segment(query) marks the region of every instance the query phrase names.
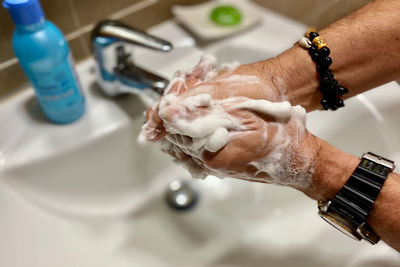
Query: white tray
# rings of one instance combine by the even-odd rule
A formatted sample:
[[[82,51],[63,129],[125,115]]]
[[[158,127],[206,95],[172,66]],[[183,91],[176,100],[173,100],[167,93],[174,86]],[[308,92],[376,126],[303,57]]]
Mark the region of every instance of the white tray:
[[[216,0],[196,5],[188,6],[172,6],[172,12],[178,21],[184,25],[198,37],[201,39],[208,41],[225,37],[236,33],[252,26],[261,21],[262,13],[257,5],[247,0]],[[237,8],[242,15],[242,19],[240,24],[233,26],[220,26],[211,21],[210,16],[212,10],[216,7],[221,5],[231,5]]]

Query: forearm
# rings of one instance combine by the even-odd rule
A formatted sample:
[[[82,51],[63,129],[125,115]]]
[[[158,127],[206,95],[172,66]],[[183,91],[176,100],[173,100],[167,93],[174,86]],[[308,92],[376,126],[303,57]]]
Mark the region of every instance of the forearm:
[[[326,142],[317,138],[319,145],[319,150],[317,154],[318,159],[314,171],[312,187],[302,191],[310,197],[316,200],[331,200],[343,186],[360,162],[360,158],[348,154],[332,146]],[[381,239],[400,252],[400,175],[396,173],[391,173],[387,178],[374,204],[374,207],[368,218],[368,223]]]
[[[400,26],[400,17],[398,11],[400,7],[400,0],[378,0],[368,5],[347,17],[342,19],[319,32],[331,51],[330,56],[333,62],[330,68],[336,79],[340,84],[349,89],[349,93],[344,96],[346,98],[350,97],[400,77]],[[320,107],[319,103],[322,97],[318,90],[319,80],[315,64],[306,50],[296,45],[265,64],[265,69],[270,69],[271,62],[277,69],[275,74],[283,79],[286,85],[286,93],[290,101],[294,104],[299,104],[303,106],[309,111]]]

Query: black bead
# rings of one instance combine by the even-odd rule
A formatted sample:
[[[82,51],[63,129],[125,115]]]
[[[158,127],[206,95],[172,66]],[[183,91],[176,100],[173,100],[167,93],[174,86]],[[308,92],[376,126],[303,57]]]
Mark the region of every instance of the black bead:
[[[326,77],[326,80],[331,80],[329,81],[335,80],[334,77],[334,75],[332,74],[324,74],[324,77]]]
[[[339,108],[344,106],[344,103],[342,99],[336,99],[335,104],[336,107]]]
[[[320,55],[318,59],[318,63],[326,67],[327,69],[332,63],[332,59],[329,57],[325,57],[320,54],[318,55]]]
[[[329,87],[325,84],[321,84],[319,88],[320,91],[323,95],[325,97],[329,95]]]
[[[310,55],[317,51],[317,48],[316,47],[312,45],[309,49],[308,47],[308,49],[310,53]]]
[[[318,63],[316,67],[317,70],[320,75],[322,75],[322,73],[323,73],[329,68],[327,67],[322,64],[320,64]]]
[[[319,36],[319,34],[315,32],[310,32],[309,35],[309,40],[312,41],[313,41],[314,38],[318,36]]]
[[[334,79],[334,76],[329,69],[325,69],[327,70],[320,72],[320,76],[323,78],[332,79]]]
[[[330,84],[332,80],[329,76],[325,75],[323,76],[322,76],[321,80],[321,84],[324,85],[330,85]]]
[[[319,49],[319,51],[320,55],[325,57],[329,56],[330,52],[330,49],[326,46],[325,46]]]
[[[348,89],[342,86],[339,86],[336,88],[337,92],[338,95],[342,95],[348,93]]]
[[[311,57],[314,62],[317,62],[319,57],[319,53],[317,52],[313,52],[315,53],[311,54]]]
[[[328,100],[324,98],[323,98],[320,103],[325,110],[327,110],[329,105],[328,102]]]
[[[324,73],[324,76],[333,76],[331,71],[330,70],[326,70]]]
[[[338,83],[338,82],[334,79],[330,81],[329,85],[328,85],[331,92],[335,95],[337,95],[337,91],[336,90]]]

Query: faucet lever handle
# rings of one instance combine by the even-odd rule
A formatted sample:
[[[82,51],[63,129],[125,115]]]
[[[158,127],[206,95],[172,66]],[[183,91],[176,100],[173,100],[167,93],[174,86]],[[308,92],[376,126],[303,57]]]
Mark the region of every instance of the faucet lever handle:
[[[124,48],[123,46],[119,46],[116,48],[117,62],[117,68],[119,69],[123,69],[133,64],[131,60],[131,55],[130,53],[126,53]]]
[[[105,20],[98,23],[92,32],[92,40],[98,37],[108,37],[127,42],[154,50],[166,52],[171,51],[173,47],[171,43],[167,41],[157,37],[148,34],[142,31],[133,28],[123,23],[117,21],[109,20]]]

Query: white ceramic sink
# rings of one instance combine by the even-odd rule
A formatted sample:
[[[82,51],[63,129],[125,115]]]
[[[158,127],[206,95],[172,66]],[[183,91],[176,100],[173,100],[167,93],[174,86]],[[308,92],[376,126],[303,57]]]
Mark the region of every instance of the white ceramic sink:
[[[330,227],[316,215],[316,204],[298,192],[287,188],[228,179],[221,180],[211,177],[204,180],[191,180],[189,174],[160,151],[158,145],[142,147],[136,143],[136,137],[144,121],[143,114],[145,107],[136,96],[123,96],[112,99],[103,96],[94,83],[93,60],[89,59],[77,66],[87,97],[88,109],[84,117],[74,124],[62,126],[46,123],[32,102],[33,92],[25,91],[6,102],[0,103],[0,124],[8,126],[0,128],[0,266],[14,267],[127,266],[298,266],[311,267],[400,266],[400,257],[396,252],[382,243],[374,247],[351,240]],[[400,87],[394,82],[346,101],[346,108],[335,112],[313,112],[308,115],[308,126],[312,132],[348,152],[358,155],[369,149],[400,162]],[[199,48],[194,46],[193,39],[172,21],[156,26],[151,32],[174,43],[175,49],[171,54],[160,54],[142,49],[135,49],[135,59],[143,65],[169,78],[177,69],[192,67],[204,52],[214,53],[221,61],[237,61],[245,63],[270,57],[291,46],[304,31],[305,27],[266,10],[263,24],[237,36]],[[189,179],[200,195],[198,204],[191,210],[183,213],[172,210],[165,204],[165,189],[173,179]]]

